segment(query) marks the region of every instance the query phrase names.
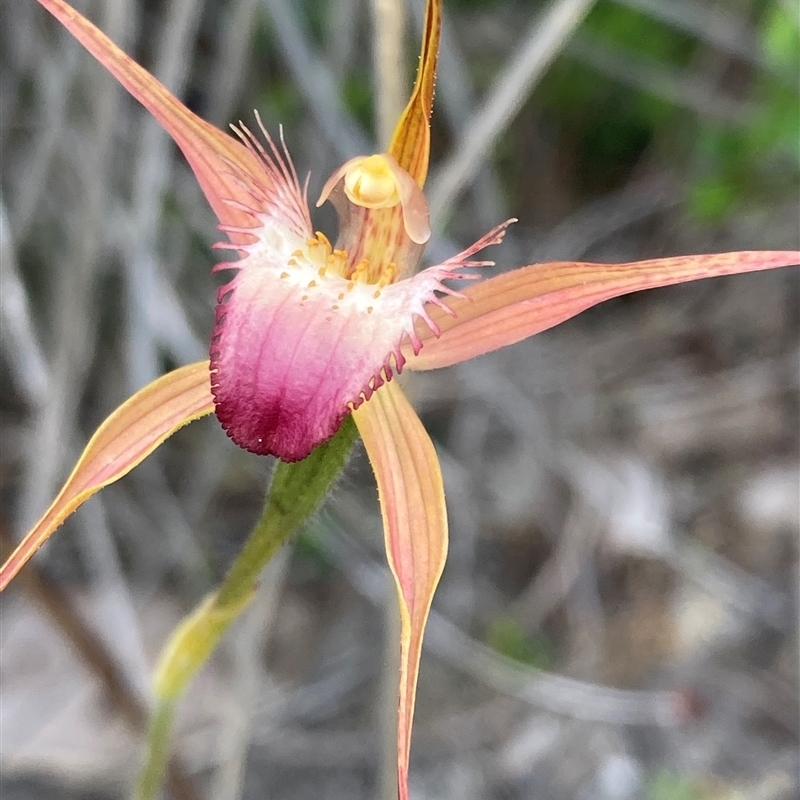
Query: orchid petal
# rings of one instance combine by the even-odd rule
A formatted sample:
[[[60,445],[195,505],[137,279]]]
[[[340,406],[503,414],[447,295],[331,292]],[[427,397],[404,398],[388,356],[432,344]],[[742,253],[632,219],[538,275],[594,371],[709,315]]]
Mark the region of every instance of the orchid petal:
[[[428,0],[426,11],[419,66],[412,95],[394,131],[388,151],[397,161],[399,165],[411,175],[421,188],[424,184],[428,168],[430,148],[430,119],[432,111],[435,80],[441,31],[442,0]]]
[[[421,422],[398,385],[392,382],[380,389],[371,400],[357,409],[353,415],[377,479],[379,497],[383,520],[387,557],[399,593],[401,620],[401,654],[398,729],[398,783],[400,800],[408,799],[407,783],[412,725],[423,635],[433,596],[444,566],[447,551],[448,529],[441,469],[434,447]]]
[[[64,521],[71,514],[97,491],[123,477],[180,428],[199,417],[212,413],[214,408],[210,387],[208,362],[202,361],[183,367],[157,379],[139,391],[111,414],[102,424],[87,445],[72,473],[50,507],[17,547],[0,570],[0,591],[2,591],[35,552]]]
[[[514,343],[554,326],[601,302],[637,291],[711,277],[763,270],[800,264],[800,251],[743,251],[731,253],[687,256],[617,264],[600,264],[573,262],[559,262],[529,265],[463,289],[462,297],[443,300],[451,314],[440,308],[430,308],[430,317],[442,333],[438,339],[429,326],[418,324],[417,332],[422,343],[422,350],[415,358],[410,344],[403,347],[410,369],[427,370],[450,366]]]
[[[113,43],[104,33],[62,0],[39,0],[102,65],[140,102],[148,109],[174,140],[184,154],[210,204],[220,221],[228,225],[248,225],[252,223],[251,215],[236,204],[253,207],[252,193],[246,188],[253,183],[253,175],[265,180],[259,159],[250,148],[206,122],[190,111],[157,80]],[[234,242],[242,236],[234,233]]]

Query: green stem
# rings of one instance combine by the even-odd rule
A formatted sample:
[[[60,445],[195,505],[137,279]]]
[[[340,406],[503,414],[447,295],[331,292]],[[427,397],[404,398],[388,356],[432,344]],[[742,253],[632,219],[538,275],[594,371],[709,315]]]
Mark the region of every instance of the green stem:
[[[264,567],[295,530],[308,520],[324,500],[344,466],[357,434],[352,418],[348,417],[334,437],[302,461],[292,464],[281,462],[276,467],[262,514],[246,543],[230,568],[218,590],[203,600],[178,627],[164,648],[154,674],[155,710],[149,729],[146,757],[133,798],[137,800],[151,800],[158,791],[168,757],[174,707],[195,675],[208,659],[225,631],[248,605]]]
[[[137,787],[133,796],[133,800],[148,800],[156,795],[159,789],[170,753],[170,739],[175,707],[172,702],[163,699],[158,702],[151,718],[148,735],[147,750],[144,767],[141,773]]]

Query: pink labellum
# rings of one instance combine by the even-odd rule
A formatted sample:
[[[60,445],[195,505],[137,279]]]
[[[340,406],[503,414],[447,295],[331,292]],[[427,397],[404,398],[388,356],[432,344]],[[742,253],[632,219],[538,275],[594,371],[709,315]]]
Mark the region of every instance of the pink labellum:
[[[275,455],[288,462],[301,459],[334,434],[346,414],[359,405],[396,372],[400,372],[405,362],[400,346],[405,342],[417,352],[421,345],[413,324],[417,318],[430,321],[425,305],[444,306],[435,293],[458,294],[441,283],[446,279],[471,277],[457,270],[474,264],[456,259],[394,284],[369,283],[359,280],[358,270],[347,280],[347,254],[334,250],[323,236],[309,240],[265,220],[262,228],[250,231],[256,242],[235,247],[245,254],[241,261],[223,266],[238,270],[238,275],[220,289],[211,352],[212,386],[219,422],[237,444],[254,453]]]

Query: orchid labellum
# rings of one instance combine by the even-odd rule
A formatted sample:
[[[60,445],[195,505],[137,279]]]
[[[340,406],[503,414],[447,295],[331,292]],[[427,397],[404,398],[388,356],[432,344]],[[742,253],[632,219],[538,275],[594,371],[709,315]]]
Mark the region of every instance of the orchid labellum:
[[[276,143],[261,126],[235,128],[233,137],[200,119],[63,0],[39,0],[156,118],[181,149],[218,218],[233,258],[215,269],[232,271],[231,279],[219,291],[209,360],[180,368],[145,387],[114,412],[91,439],[63,490],[0,571],[2,589],[67,516],[91,495],[127,473],[181,426],[213,411],[232,440],[245,449],[291,462],[302,460],[334,435],[348,415],[353,417],[377,479],[388,561],[398,588],[402,624],[398,748],[399,797],[407,797],[411,727],[423,632],[446,556],[448,531],[441,471],[434,446],[394,377],[404,369],[427,370],[448,366],[513,343],[551,327],[607,299],[645,289],[709,277],[786,266],[800,262],[799,252],[746,252],[678,257],[614,265],[567,262],[534,264],[481,281],[479,251],[502,240],[506,222],[448,261],[420,271],[420,261],[431,231],[423,188],[428,168],[433,91],[441,26],[442,0],[428,0],[419,67],[413,93],[385,152],[348,160],[325,184],[317,205],[330,200],[340,217],[340,231],[335,243],[312,228],[306,195],[282,138]],[[474,279],[462,292],[448,287],[448,279]]]

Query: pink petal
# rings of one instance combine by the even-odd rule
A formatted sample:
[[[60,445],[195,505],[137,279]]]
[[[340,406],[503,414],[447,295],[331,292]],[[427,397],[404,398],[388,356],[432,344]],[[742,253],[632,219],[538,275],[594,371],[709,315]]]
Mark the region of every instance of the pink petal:
[[[84,502],[102,488],[124,476],[159,446],[172,434],[188,423],[213,411],[208,362],[197,362],[162,376],[135,394],[106,419],[89,442],[69,478],[50,507],[22,541],[0,570],[0,592],[4,588],[49,536]]]
[[[354,411],[354,418],[376,476],[383,520],[387,558],[397,586],[401,616],[401,651],[398,726],[398,791],[400,800],[407,800],[411,734],[423,636],[433,597],[445,564],[448,540],[448,528],[441,470],[433,444],[402,391],[396,384],[389,384],[379,390],[372,399]]]
[[[464,290],[462,298],[451,298],[446,301],[450,314],[435,308],[430,310],[431,322],[442,331],[438,339],[429,326],[417,325],[423,348],[416,358],[411,347],[406,345],[402,351],[409,359],[408,367],[415,370],[435,369],[455,364],[514,343],[554,326],[603,301],[637,291],[705,278],[788,266],[800,264],[800,251],[744,251],[730,253],[688,256],[610,265],[574,262],[559,262],[527,266],[473,285]]]
[[[205,195],[220,221],[228,225],[251,225],[253,220],[247,209],[254,205],[254,194],[263,202],[256,207],[263,213],[270,213],[288,226],[299,215],[307,220],[308,214],[304,198],[292,169],[288,172],[270,170],[246,131],[241,137],[244,143],[240,142],[201,119],[187,108],[158,81],[119,48],[93,24],[62,0],[39,0],[72,34],[159,122],[183,152]],[[233,232],[232,241],[247,240],[241,233]]]

